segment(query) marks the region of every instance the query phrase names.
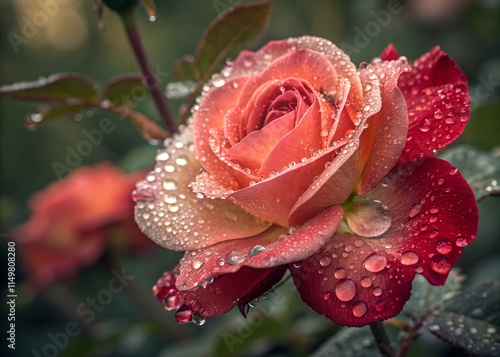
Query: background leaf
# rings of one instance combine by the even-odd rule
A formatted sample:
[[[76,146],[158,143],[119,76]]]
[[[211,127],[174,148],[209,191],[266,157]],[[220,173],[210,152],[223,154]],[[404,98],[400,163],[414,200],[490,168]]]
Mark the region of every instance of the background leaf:
[[[500,354],[500,282],[494,281],[492,282],[486,282],[475,285],[467,289],[460,294],[445,303],[443,311],[436,315],[429,316],[425,321],[425,327],[433,334],[448,342],[465,349],[470,353],[475,354],[492,356]]]
[[[343,328],[319,348],[311,357],[372,357],[379,356],[379,352],[376,346],[369,327],[366,326],[361,328]]]
[[[500,152],[488,153],[467,145],[461,145],[448,150],[439,156],[448,161],[457,167],[471,186],[478,201],[488,196],[500,194]]]
[[[89,77],[80,74],[72,73],[50,75],[49,77],[30,82],[21,82],[0,87],[0,95],[8,96],[15,99],[30,101],[61,101],[70,104],[79,104],[83,102],[90,102],[95,103],[99,101],[100,95],[98,89],[98,84]]]
[[[106,83],[102,94],[115,105],[125,105],[143,98],[147,95],[147,90],[142,81],[140,74],[134,73],[130,74],[126,74],[117,76],[112,78]]]

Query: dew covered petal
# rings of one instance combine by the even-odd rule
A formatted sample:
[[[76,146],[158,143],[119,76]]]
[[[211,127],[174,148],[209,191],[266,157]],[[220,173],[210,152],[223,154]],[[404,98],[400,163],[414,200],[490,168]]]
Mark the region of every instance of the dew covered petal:
[[[190,250],[202,248],[226,240],[252,236],[266,230],[270,224],[248,214],[228,200],[214,200],[199,197],[188,187],[202,168],[196,159],[192,139],[192,123],[182,131],[182,133],[166,140],[166,149],[158,151],[155,168],[147,175],[145,179],[137,183],[133,196],[136,202],[135,211],[135,217],[140,229],[152,240],[168,249],[175,250]]]

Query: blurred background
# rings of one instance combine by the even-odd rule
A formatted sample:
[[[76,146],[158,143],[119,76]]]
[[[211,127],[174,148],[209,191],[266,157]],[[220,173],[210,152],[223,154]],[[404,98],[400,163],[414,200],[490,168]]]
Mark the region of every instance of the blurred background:
[[[248,324],[237,311],[208,321],[203,327],[176,324],[173,314],[166,312],[151,294],[151,288],[164,271],[173,268],[181,254],[154,247],[142,254],[123,253],[119,265],[136,278],[122,293],[113,295],[111,302],[86,321],[77,312],[77,306],[106,288],[112,276],[107,252],[92,266],[81,269],[79,274],[37,294],[28,288],[21,264],[24,255],[18,250],[17,271],[16,351],[4,348],[2,355],[85,356],[306,356],[337,330],[330,321],[317,315],[303,303],[293,289],[286,288],[276,303],[258,305]],[[299,2],[276,0],[268,30],[255,48],[271,40],[308,34],[327,38],[344,48],[356,64],[376,57],[391,41],[411,61],[438,44],[459,64],[469,78],[473,108],[472,117],[464,133],[456,142],[490,151],[500,144],[500,0],[420,0],[406,1],[358,0]],[[80,72],[102,83],[119,73],[137,72],[117,15],[104,10],[104,29],[100,30],[91,1],[63,0],[9,0],[0,2],[0,85],[33,80],[60,72]],[[143,140],[130,123],[106,112],[88,111],[40,127],[38,131],[30,132],[23,127],[23,119],[34,104],[0,98],[1,129],[0,224],[3,270],[7,268],[7,232],[30,217],[27,203],[30,196],[58,179],[53,162],[65,163],[68,151],[85,138],[83,131],[95,129],[103,119],[110,118],[116,128],[103,136],[103,141],[82,158],[80,165],[93,165],[103,161],[113,162],[126,173],[146,168],[153,162],[156,148]],[[157,20],[151,23],[142,7],[136,13],[149,59],[162,85],[172,81],[173,64],[181,55],[193,53],[203,31],[220,11],[244,2],[236,0],[178,1],[157,1]],[[500,277],[500,198],[487,198],[480,203],[480,231],[478,239],[466,249],[458,264],[467,276],[467,284]],[[408,355],[445,356],[466,355],[429,336],[423,336]],[[59,341],[62,347],[54,351],[43,347],[53,342],[50,338],[65,330],[73,320],[82,331]],[[150,100],[146,98],[136,108],[157,121],[157,114]],[[175,114],[181,103],[173,101],[171,105]]]

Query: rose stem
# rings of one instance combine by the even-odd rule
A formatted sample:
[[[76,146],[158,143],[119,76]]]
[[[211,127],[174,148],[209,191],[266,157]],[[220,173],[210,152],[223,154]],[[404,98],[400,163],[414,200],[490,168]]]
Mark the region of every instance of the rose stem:
[[[167,100],[147,58],[141,39],[137,24],[132,10],[121,15],[122,20],[130,46],[134,54],[137,65],[141,72],[146,86],[150,93],[160,115],[171,133],[177,133],[178,129],[177,125],[171,114]]]
[[[369,325],[377,346],[383,357],[394,357],[394,352],[391,346],[391,342],[386,332],[384,325],[380,321]]]

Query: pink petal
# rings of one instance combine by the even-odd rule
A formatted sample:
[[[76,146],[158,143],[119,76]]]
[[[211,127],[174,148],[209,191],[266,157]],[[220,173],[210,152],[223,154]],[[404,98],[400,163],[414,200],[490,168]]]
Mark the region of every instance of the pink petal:
[[[194,290],[184,291],[179,291],[175,286],[178,273],[177,266],[172,272],[166,272],[157,282],[153,288],[153,292],[159,301],[163,302],[166,310],[176,310],[176,317],[178,322],[187,322],[192,321],[197,318],[207,318],[220,315],[229,311],[237,305],[243,306],[268,290],[282,278],[286,270],[286,265],[274,268],[266,269],[254,269],[245,267],[233,274],[227,274],[214,279],[212,283]]]
[[[361,79],[365,86],[373,87],[369,80],[370,74],[375,73],[380,79],[381,88],[380,92],[382,104],[381,110],[367,120],[368,127],[361,136],[361,147],[367,157],[362,175],[357,188],[358,194],[363,194],[374,188],[378,183],[392,168],[399,158],[406,142],[408,126],[408,114],[405,100],[397,84],[401,74],[411,69],[406,60],[401,60],[373,63],[360,72]]]
[[[231,175],[231,170],[226,164],[220,161],[210,148],[209,137],[210,130],[214,128],[219,129],[224,128],[224,120],[226,113],[236,106],[239,97],[242,89],[249,79],[248,77],[238,77],[224,82],[224,86],[212,88],[204,97],[193,117],[194,121],[194,143],[196,152],[199,160],[205,170],[214,175]]]
[[[470,117],[470,100],[467,79],[462,71],[452,59],[438,47],[425,54],[414,62],[412,72],[400,76],[399,85],[407,102],[409,117],[409,128],[407,141],[400,162],[416,161],[441,149],[456,139],[463,131]]]
[[[324,315],[339,325],[356,326],[362,326],[389,318],[398,314],[410,296],[411,284],[415,273],[412,268],[403,265],[393,257],[381,252],[379,247],[350,234],[341,234],[337,233],[320,252],[298,264],[289,265],[294,282],[303,300],[317,312]]]
[[[475,238],[478,228],[478,211],[474,195],[469,185],[451,164],[435,157],[430,157],[415,164],[402,164],[394,168],[381,185],[366,195],[372,199],[379,200],[388,207],[392,220],[391,228],[382,236],[379,244],[385,247],[384,251],[409,265],[427,278],[432,285],[443,285],[451,268],[461,255],[463,248]]]
[[[215,244],[222,241],[252,236],[265,230],[271,225],[249,215],[228,200],[213,200],[205,198],[199,198],[191,191],[190,182],[194,180],[201,167],[194,152],[192,140],[192,128],[190,124],[180,135],[174,136],[173,140],[167,139],[166,149],[158,151],[155,169],[148,174],[145,180],[139,182],[132,196],[136,202],[135,213],[136,220],[140,228],[147,236],[158,244],[172,250],[192,250]]]
[[[268,268],[306,259],[325,244],[335,232],[342,219],[342,208],[338,206],[333,206],[318,214],[299,228],[290,230],[275,226],[262,233],[250,238],[228,241],[209,247],[195,251],[187,252],[180,263],[180,272],[177,278],[177,289],[182,290],[189,290],[215,277],[223,274],[234,273],[244,266],[256,268]]]

